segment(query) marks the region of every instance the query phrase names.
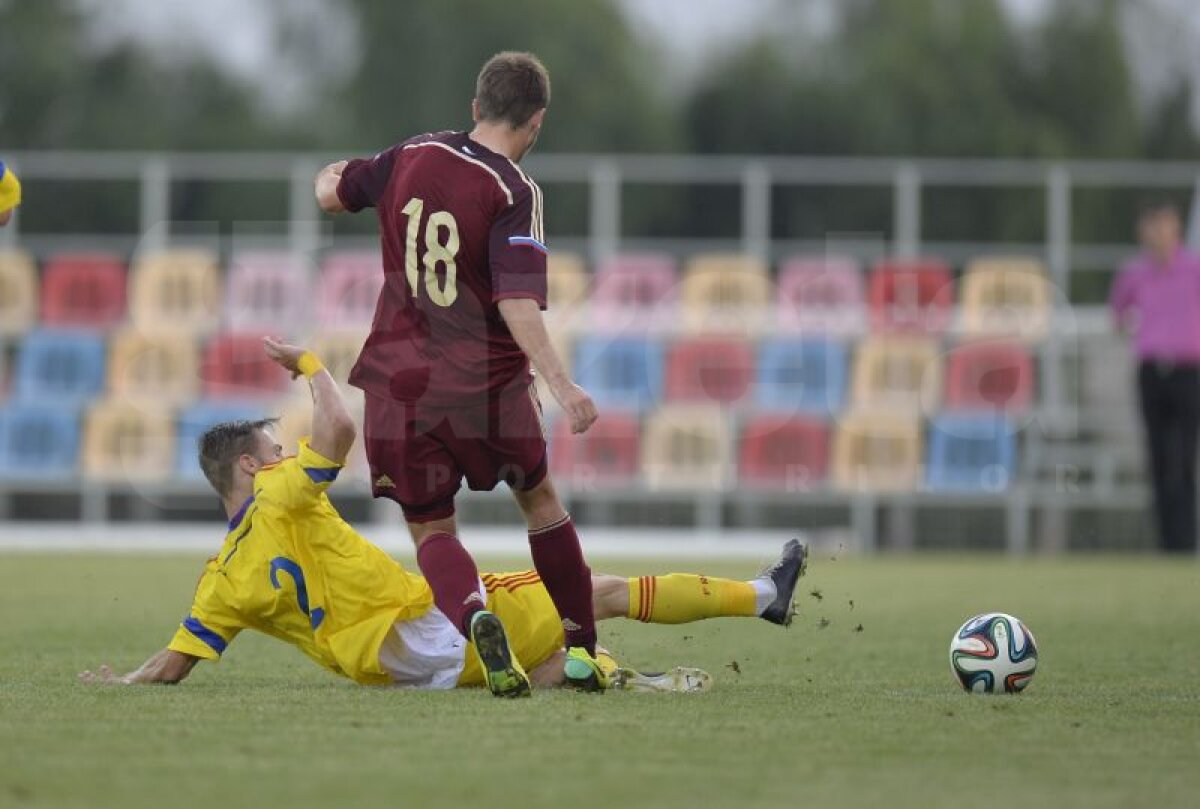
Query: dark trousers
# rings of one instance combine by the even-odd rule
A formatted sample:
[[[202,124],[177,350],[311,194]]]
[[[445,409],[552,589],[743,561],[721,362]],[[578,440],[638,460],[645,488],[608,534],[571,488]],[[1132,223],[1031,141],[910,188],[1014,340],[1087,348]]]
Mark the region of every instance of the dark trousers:
[[[1140,364],[1138,376],[1140,398],[1155,498],[1155,506],[1160,547],[1167,552],[1195,552],[1197,544],[1196,468],[1198,437],[1200,433],[1200,366],[1163,363],[1149,360]]]

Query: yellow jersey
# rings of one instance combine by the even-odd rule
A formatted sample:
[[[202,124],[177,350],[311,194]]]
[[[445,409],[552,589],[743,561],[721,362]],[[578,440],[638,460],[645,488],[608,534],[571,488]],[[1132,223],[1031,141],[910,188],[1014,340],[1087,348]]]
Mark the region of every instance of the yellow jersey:
[[[15,174],[0,160],[0,214],[16,207],[21,201],[21,186]]]
[[[387,684],[392,680],[380,665],[379,651],[393,623],[421,616],[432,608],[432,593],[424,579],[409,572],[344,522],[325,494],[342,467],[318,454],[302,439],[297,455],[261,469],[254,478],[254,493],[232,519],[220,554],[209,561],[197,587],[191,610],[168,647],[172,650],[216,661],[242,629],[254,629],[291,644],[323,667],[364,684]]]

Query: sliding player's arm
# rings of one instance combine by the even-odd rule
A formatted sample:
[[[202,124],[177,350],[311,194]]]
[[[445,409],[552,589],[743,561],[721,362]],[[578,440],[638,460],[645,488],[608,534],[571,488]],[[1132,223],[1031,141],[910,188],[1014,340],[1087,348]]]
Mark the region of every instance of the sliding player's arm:
[[[142,684],[177,684],[187,677],[201,658],[196,656],[168,649],[164,649],[151,657],[138,669],[123,675],[116,673],[109,665],[101,665],[95,673],[89,670],[83,672],[78,676],[81,682],[91,684],[137,685]]]
[[[312,427],[308,447],[319,455],[339,466],[343,464],[356,438],[356,427],[337,384],[315,355],[303,348],[264,338],[264,347],[269,357],[295,376],[304,375],[309,383],[314,402]]]
[[[515,340],[530,361],[536,371],[546,382],[551,393],[570,419],[572,433],[583,433],[599,418],[597,408],[589,395],[570,379],[550,339],[538,301],[532,298],[514,298],[501,299],[498,303],[499,311]]]

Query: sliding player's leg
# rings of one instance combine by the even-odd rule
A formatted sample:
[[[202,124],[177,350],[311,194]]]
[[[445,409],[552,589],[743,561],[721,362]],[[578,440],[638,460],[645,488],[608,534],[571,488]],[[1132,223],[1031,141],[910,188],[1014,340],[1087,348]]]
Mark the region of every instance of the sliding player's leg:
[[[805,572],[807,561],[806,549],[795,539],[784,546],[780,559],[754,579],[742,581],[679,573],[662,576],[646,576],[627,579],[613,576],[598,576],[593,579],[596,619],[601,620],[617,617],[625,617],[650,623],[678,624],[718,617],[759,617],[779,625],[789,625],[794,615],[793,596],[797,581]]]

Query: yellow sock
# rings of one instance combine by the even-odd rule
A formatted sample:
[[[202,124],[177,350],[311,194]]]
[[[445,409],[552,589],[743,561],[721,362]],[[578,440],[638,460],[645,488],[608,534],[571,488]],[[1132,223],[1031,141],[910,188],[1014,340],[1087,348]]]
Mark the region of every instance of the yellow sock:
[[[649,623],[678,624],[716,617],[751,617],[757,615],[755,588],[748,582],[685,574],[671,574],[666,576],[632,578],[628,580],[629,594],[629,609],[627,617]]]

